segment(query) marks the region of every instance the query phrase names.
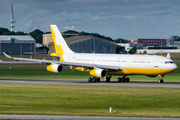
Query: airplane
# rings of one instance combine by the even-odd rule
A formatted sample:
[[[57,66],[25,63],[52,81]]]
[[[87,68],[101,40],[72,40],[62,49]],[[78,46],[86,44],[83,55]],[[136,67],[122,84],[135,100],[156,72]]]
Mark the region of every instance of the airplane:
[[[33,61],[41,63],[46,63],[47,67],[47,71],[50,71],[55,73],[59,73],[63,71],[63,67],[68,65],[70,69],[74,69],[85,72],[89,72],[90,75],[94,77],[88,77],[88,82],[100,82],[100,78],[104,78],[106,82],[110,82],[111,76],[114,75],[118,76],[122,76],[123,77],[118,77],[117,81],[120,82],[128,82],[131,80],[126,76],[133,75],[145,75],[150,77],[154,77],[158,76],[160,77],[158,81],[159,83],[163,83],[163,79],[164,75],[168,74],[176,70],[177,66],[170,57],[168,53],[167,57],[152,55],[140,55],[118,54],[107,54],[85,53],[76,53],[71,50],[66,43],[59,30],[56,25],[50,25],[50,27],[52,35],[56,53],[51,53],[50,55],[56,60],[44,60],[32,59],[22,58],[12,57],[8,55],[4,52],[3,53],[6,57],[11,59],[23,61]]]

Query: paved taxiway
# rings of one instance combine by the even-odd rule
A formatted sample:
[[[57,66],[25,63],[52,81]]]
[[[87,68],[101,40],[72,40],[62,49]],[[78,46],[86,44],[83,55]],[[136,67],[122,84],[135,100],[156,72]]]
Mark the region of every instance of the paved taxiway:
[[[85,80],[49,80],[33,79],[0,79],[0,83],[3,84],[3,83],[6,84],[35,84],[52,85],[66,85],[83,86],[104,86],[121,87],[149,87],[166,88],[180,88],[180,82],[166,82],[162,83],[154,82],[144,82],[136,81],[132,81],[128,83],[119,83],[116,81],[112,81],[109,83],[102,81],[98,83],[89,83]]]
[[[90,116],[52,116],[48,115],[50,116],[46,115],[0,115],[0,118],[3,119],[34,119],[38,120],[36,119],[53,120],[180,120],[180,118],[151,118],[135,117],[106,117]]]

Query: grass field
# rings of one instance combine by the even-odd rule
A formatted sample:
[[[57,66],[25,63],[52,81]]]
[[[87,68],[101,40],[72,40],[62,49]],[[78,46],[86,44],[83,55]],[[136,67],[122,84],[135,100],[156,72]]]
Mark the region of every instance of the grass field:
[[[0,114],[16,114],[51,115],[75,115],[86,116],[107,116],[140,117],[180,117],[180,89],[150,88],[137,88],[119,87],[115,87],[79,86],[70,86],[48,85],[22,85],[4,84],[0,84]],[[113,107],[113,113],[109,113],[109,107]]]
[[[81,72],[82,71],[73,70],[73,71],[68,68],[64,68],[63,72],[59,73],[53,73],[46,70],[46,66],[43,64],[26,64],[20,65],[14,64],[2,65],[1,63],[0,68],[0,78],[20,78],[37,79],[59,79],[82,80],[87,80],[89,76],[90,77],[89,73]],[[165,74],[164,81],[167,82],[180,82],[180,67],[178,67],[177,70],[170,74],[166,75]],[[140,75],[132,75],[134,76],[129,76],[132,82],[133,81],[158,81],[159,77],[151,78],[146,76]],[[116,80],[118,76],[112,76],[112,80]],[[117,77],[116,78],[116,79],[113,78]]]

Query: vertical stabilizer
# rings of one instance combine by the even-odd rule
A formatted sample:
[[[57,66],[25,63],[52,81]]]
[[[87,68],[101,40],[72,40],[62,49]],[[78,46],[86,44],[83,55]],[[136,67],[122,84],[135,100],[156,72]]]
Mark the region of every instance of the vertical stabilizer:
[[[170,53],[167,53],[167,57],[166,55],[167,58],[171,58],[170,55]]]
[[[68,46],[65,41],[56,25],[50,25],[50,27],[53,39],[56,52],[56,54],[60,54],[61,59],[60,60],[60,61],[64,61],[63,58],[63,54],[68,53],[74,53]]]

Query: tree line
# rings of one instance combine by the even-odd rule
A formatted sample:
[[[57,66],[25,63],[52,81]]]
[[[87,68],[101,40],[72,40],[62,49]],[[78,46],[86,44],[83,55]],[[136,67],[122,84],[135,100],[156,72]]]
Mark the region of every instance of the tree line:
[[[43,39],[42,41],[43,37],[43,34],[47,34],[52,32],[45,32],[45,33],[42,31],[38,29],[36,29],[33,31],[29,33],[25,33],[21,31],[16,32],[12,31],[12,32],[6,28],[1,28],[0,26],[0,35],[31,35],[36,41],[36,43],[42,43]],[[82,32],[75,31],[71,30],[66,30],[68,31],[63,32],[63,34],[78,34],[79,36],[83,36],[88,35],[101,38],[104,39],[111,40],[109,41],[114,41],[118,43],[128,43],[129,41],[125,39],[120,38],[116,39],[113,40],[111,37],[106,37],[108,36],[101,35],[97,33],[90,33],[82,31]]]
[[[51,32],[47,32],[45,33],[38,29],[36,29],[33,31],[29,33],[25,33],[21,31],[17,31],[17,32],[12,31],[12,32],[6,28],[4,28],[0,27],[0,35],[31,35],[36,41],[36,43],[42,43],[43,35],[44,34],[49,33]]]
[[[65,34],[78,34],[79,36],[83,36],[87,35],[97,37],[104,39],[111,40],[109,41],[114,41],[118,43],[127,43],[130,41],[122,38],[114,39],[114,40],[110,37],[109,37],[102,35],[101,35],[97,33],[93,33],[83,32],[85,31],[80,32],[72,30],[68,30],[62,33]]]

